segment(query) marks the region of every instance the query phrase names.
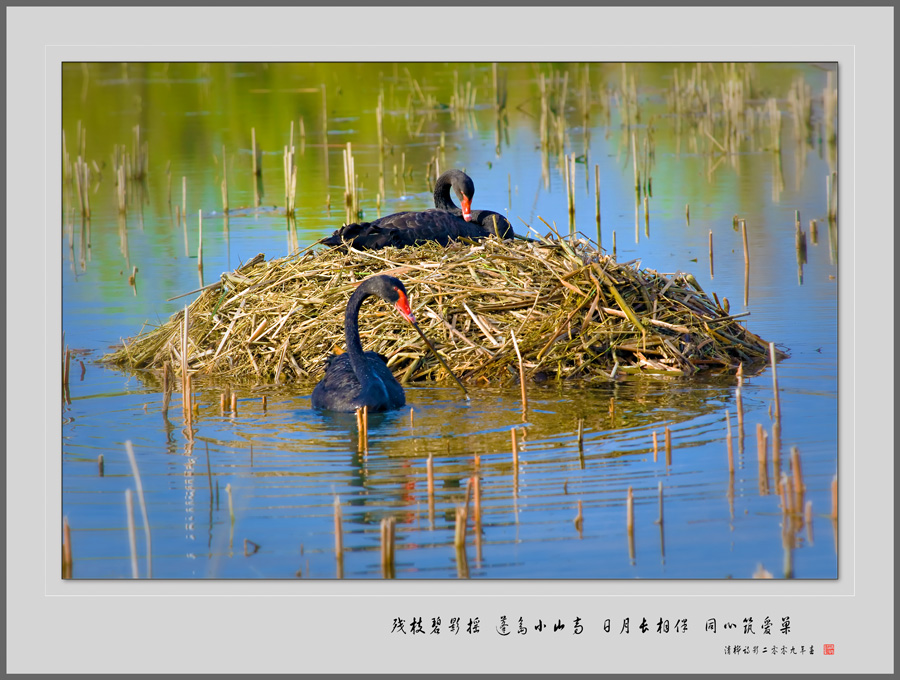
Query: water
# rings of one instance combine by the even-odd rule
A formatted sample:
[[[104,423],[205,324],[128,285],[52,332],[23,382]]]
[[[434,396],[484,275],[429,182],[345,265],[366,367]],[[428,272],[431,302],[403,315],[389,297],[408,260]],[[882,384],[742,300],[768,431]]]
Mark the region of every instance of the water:
[[[756,110],[772,95],[784,115],[780,154],[772,151],[765,122],[743,136],[737,153],[708,152],[709,140],[665,104],[674,65],[628,65],[628,79],[634,74],[642,116],[630,129],[655,141],[648,231],[641,208],[635,243],[634,182],[620,65],[591,65],[588,124],[583,125],[583,65],[500,64],[497,73],[506,82],[507,110],[497,123],[490,64],[212,64],[68,64],[64,70],[63,126],[72,159],[79,128],[86,130],[86,159],[100,170],[91,180],[91,220],[83,224],[68,186],[63,221],[63,325],[72,360],[69,403],[63,403],[63,514],[71,527],[75,578],[129,578],[132,574],[124,491],[136,487],[124,442],[132,441],[148,509],[154,578],[335,578],[334,500],[341,502],[345,578],[381,578],[380,527],[383,518],[396,520],[396,578],[524,578],[750,578],[760,564],[776,577],[836,578],[836,537],[831,520],[831,483],[837,469],[837,249],[826,218],[825,178],[836,165],[823,128],[824,70],[806,65],[755,65]],[[567,208],[562,165],[540,152],[540,73],[559,86],[568,70],[565,153],[583,154],[590,137],[587,163],[576,163],[576,227],[595,239],[593,166],[600,165],[603,247],[616,235],[617,256],[663,272],[690,271],[707,291],[728,299],[752,332],[789,350],[791,357],[778,365],[782,422],[781,468],[790,474],[789,449],[798,447],[814,524],[790,531],[786,546],[772,460],[761,477],[756,454],[756,425],[772,435],[772,369],[743,380],[744,438],[738,437],[734,374],[708,374],[692,379],[635,378],[599,389],[553,382],[528,386],[529,406],[524,423],[518,386],[471,387],[470,404],[451,385],[408,386],[409,409],[370,417],[368,452],[359,451],[355,418],[317,413],[310,408],[311,385],[240,384],[237,415],[220,411],[221,385],[200,383],[194,438],[185,437],[178,392],[165,415],[158,377],[111,370],[97,361],[108,348],[178,311],[190,297],[165,301],[209,283],[259,253],[278,258],[331,232],[344,221],[342,146],[351,141],[367,219],[376,216],[379,169],[375,111],[380,90],[385,101],[385,193],[380,214],[431,205],[423,170],[435,155],[442,169],[464,166],[477,184],[473,207],[505,211],[519,232],[543,218],[567,230]],[[119,217],[111,167],[114,144],[132,149],[135,124],[149,147],[148,176],[143,184],[129,183],[129,212]],[[475,546],[471,498],[465,559],[454,550],[455,509],[466,502],[466,481],[477,473],[481,489],[481,546]],[[285,222],[282,158],[292,120],[300,181],[296,225]],[[786,98],[796,77],[811,85],[813,126],[797,138]],[[811,218],[819,224],[800,278],[794,244],[794,210],[806,232]],[[474,108],[460,112],[425,101],[449,104],[455,75],[478,90]],[[250,129],[262,151],[261,208],[254,209]],[[747,220],[750,253],[749,304],[745,309],[743,245],[732,216]],[[136,504],[138,570],[147,576],[143,522]],[[221,194],[224,144],[232,215],[223,220]],[[628,488],[634,493],[634,541],[630,547],[625,523]],[[176,223],[173,207],[182,203],[182,177],[186,177],[187,226]],[[197,269],[198,211],[203,210],[203,272]],[[734,436],[735,474],[727,472],[727,421]],[[429,508],[426,460],[434,460],[434,504]],[[517,428],[520,466],[513,472],[511,428]],[[322,83],[328,109],[328,147],[323,146]],[[714,277],[709,276],[708,232],[714,237]],[[671,431],[671,465],[665,464],[664,429]],[[577,443],[578,419],[583,419],[583,446]],[[661,482],[664,522],[658,524]],[[574,523],[581,502],[581,532]]]

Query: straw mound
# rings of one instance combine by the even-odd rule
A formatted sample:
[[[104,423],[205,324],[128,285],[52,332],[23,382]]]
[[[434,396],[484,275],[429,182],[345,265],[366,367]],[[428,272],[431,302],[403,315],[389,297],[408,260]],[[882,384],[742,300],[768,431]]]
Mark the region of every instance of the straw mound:
[[[620,372],[689,375],[699,370],[765,360],[769,345],[746,329],[703,292],[692,275],[663,275],[630,263],[620,264],[583,243],[502,241],[492,237],[483,241],[364,252],[339,249],[311,251],[267,262],[261,254],[202,293],[189,305],[188,360],[191,372],[229,378],[318,379],[328,354],[344,349],[343,321],[346,304],[357,283],[372,274],[389,273],[404,281],[420,326],[463,382],[518,379],[518,362],[513,333],[524,363],[526,379],[569,378],[608,381]],[[360,323],[363,346],[389,356],[389,365],[402,382],[446,379],[446,373],[412,328],[389,306],[374,297],[363,304]],[[166,362],[180,368],[184,312],[179,312],[162,326],[137,337],[105,360],[138,369],[161,369]]]

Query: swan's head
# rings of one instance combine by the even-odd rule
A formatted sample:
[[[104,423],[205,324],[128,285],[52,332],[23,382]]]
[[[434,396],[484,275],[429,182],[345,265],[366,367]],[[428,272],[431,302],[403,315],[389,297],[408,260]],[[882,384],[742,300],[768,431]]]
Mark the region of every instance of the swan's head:
[[[380,296],[385,301],[393,304],[397,311],[410,323],[415,323],[416,319],[411,309],[407,292],[402,282],[398,279],[391,276],[383,275],[379,275],[368,280],[374,288],[373,292]]]
[[[441,178],[448,178],[461,205],[462,215],[463,219],[468,222],[472,220],[471,207],[471,202],[474,196],[475,189],[473,180],[467,174],[459,170],[454,169],[446,172]]]
[[[372,295],[380,297],[384,301],[394,305],[403,318],[412,323],[416,321],[410,306],[407,292],[402,282],[397,278],[386,275],[375,275],[364,280],[359,286],[355,294],[364,297]],[[348,314],[352,306],[348,304]]]
[[[392,286],[393,290],[397,297],[394,305],[398,312],[408,321],[412,323],[417,322],[409,304],[409,300],[405,289],[401,283],[397,280],[397,285]]]

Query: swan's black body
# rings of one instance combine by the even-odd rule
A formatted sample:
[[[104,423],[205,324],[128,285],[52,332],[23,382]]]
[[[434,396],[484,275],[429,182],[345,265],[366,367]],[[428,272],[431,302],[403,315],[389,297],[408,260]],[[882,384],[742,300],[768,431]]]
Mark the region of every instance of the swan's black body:
[[[316,385],[312,395],[312,405],[315,409],[348,412],[352,412],[364,406],[371,412],[394,410],[405,405],[405,392],[387,366],[385,357],[373,351],[363,352],[358,330],[358,319],[361,304],[366,297],[376,295],[395,306],[402,316],[413,323],[415,319],[410,309],[405,288],[399,280],[390,276],[379,275],[367,279],[360,284],[349,300],[345,315],[345,336],[347,347],[347,353],[327,358],[324,378]]]
[[[339,246],[346,240],[353,248],[373,250],[389,246],[404,247],[434,240],[443,246],[462,237],[478,239],[495,233],[494,220],[496,216],[496,230],[501,238],[512,238],[514,234],[511,224],[502,214],[486,210],[471,210],[471,201],[474,194],[474,184],[470,177],[460,170],[451,169],[442,174],[436,182],[434,193],[435,208],[419,212],[402,212],[386,216],[373,221],[347,225],[337,230],[330,237],[320,240],[324,245]],[[456,207],[450,195],[452,187],[463,207]]]

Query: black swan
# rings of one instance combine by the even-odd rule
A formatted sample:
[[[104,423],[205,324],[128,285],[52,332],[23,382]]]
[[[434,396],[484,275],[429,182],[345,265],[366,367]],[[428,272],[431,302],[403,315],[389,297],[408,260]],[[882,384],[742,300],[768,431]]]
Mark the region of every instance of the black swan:
[[[331,246],[340,246],[345,240],[355,249],[375,250],[389,246],[402,247],[434,240],[443,246],[462,237],[473,239],[482,238],[495,233],[495,217],[497,235],[501,238],[513,238],[515,234],[509,221],[501,214],[487,210],[471,210],[471,203],[474,193],[474,183],[466,173],[456,169],[452,169],[443,173],[436,182],[434,192],[435,208],[419,212],[400,212],[368,222],[345,225],[319,243]],[[452,187],[462,206],[458,207],[453,203],[450,193]]]
[[[465,389],[418,327],[411,309],[405,287],[398,279],[384,275],[377,275],[364,280],[351,295],[346,309],[344,326],[347,352],[337,356],[332,355],[326,361],[325,376],[314,388],[311,399],[314,409],[347,412],[352,412],[364,406],[371,412],[395,410],[404,406],[406,402],[404,391],[387,365],[387,359],[382,355],[373,351],[363,352],[358,329],[359,310],[365,297],[377,295],[387,302],[392,303],[404,318],[411,323],[447,371],[466,394]]]

